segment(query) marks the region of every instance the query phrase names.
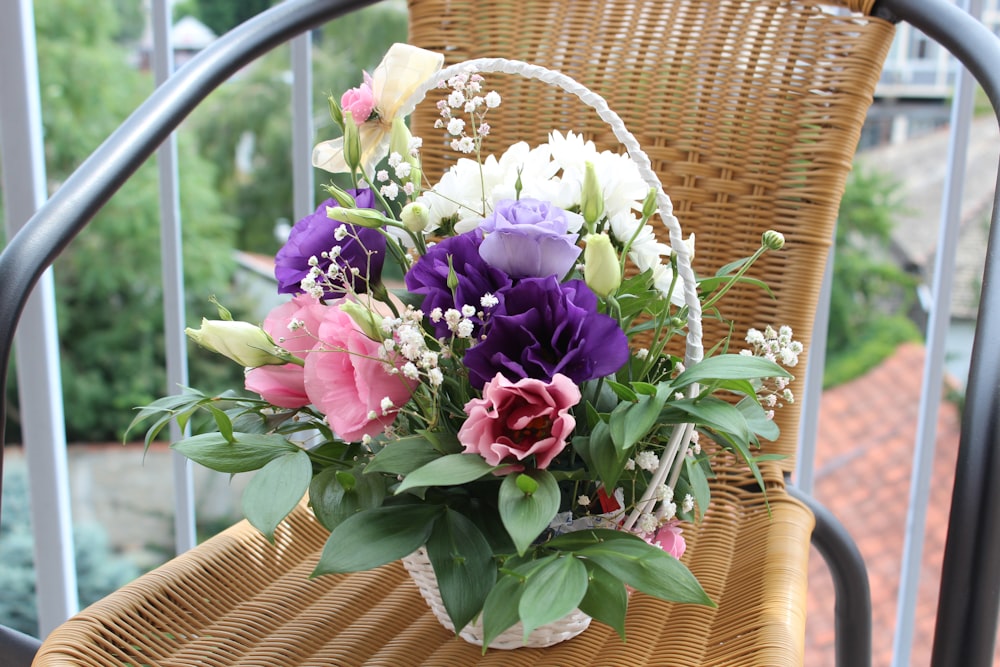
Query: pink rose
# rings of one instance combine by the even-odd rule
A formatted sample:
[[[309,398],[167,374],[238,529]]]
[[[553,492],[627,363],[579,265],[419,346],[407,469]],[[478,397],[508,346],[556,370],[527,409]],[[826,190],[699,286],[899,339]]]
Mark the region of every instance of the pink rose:
[[[328,307],[304,293],[272,310],[264,320],[262,327],[277,344],[300,358],[306,358],[310,350],[317,344],[316,333],[325,311]],[[249,371],[245,378],[245,389],[260,394],[263,399],[278,407],[297,408],[308,405],[310,401],[304,386],[303,367],[291,364],[264,366]],[[302,324],[293,330],[288,327],[294,321]]]
[[[337,306],[326,308],[323,319],[317,330],[319,342],[306,358],[304,371],[305,389],[313,405],[326,415],[328,422],[336,434],[347,441],[357,441],[366,435],[373,436],[380,433],[395,420],[398,409],[408,401],[412,392],[412,386],[400,373],[390,374],[385,363],[379,359],[381,343],[366,336],[352,318]]]
[[[682,530],[679,526],[677,521],[670,521],[659,528],[651,543],[661,548],[665,551],[679,560],[683,555],[686,549],[686,543],[682,535]]]
[[[360,125],[368,120],[376,105],[373,89],[372,77],[364,71],[364,82],[360,87],[350,89],[343,93],[340,104],[343,111],[351,114],[356,124]]]
[[[512,382],[499,373],[483,387],[483,398],[471,400],[463,407],[468,417],[457,435],[467,453],[479,453],[490,465],[497,466],[505,462],[513,463],[502,470],[502,474],[523,470],[525,466],[517,463],[531,456],[535,456],[535,468],[544,469],[565,447],[569,436],[575,427],[575,420],[568,410],[582,399],[579,389],[566,375],[556,374],[549,383],[529,378]]]

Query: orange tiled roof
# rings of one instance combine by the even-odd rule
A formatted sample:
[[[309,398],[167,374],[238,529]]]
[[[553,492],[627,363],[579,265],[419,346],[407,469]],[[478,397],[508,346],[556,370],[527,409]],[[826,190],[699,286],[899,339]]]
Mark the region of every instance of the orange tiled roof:
[[[905,527],[925,349],[919,344],[904,344],[884,363],[861,378],[823,393],[818,428],[814,494],[841,520],[857,542],[868,565],[873,607],[873,666],[890,666]],[[944,400],[939,413],[935,454],[911,662],[914,666],[929,664],[942,557],[960,429],[959,411],[955,404]],[[833,588],[822,558],[814,551],[810,566],[810,589],[808,602],[806,666],[833,665]]]

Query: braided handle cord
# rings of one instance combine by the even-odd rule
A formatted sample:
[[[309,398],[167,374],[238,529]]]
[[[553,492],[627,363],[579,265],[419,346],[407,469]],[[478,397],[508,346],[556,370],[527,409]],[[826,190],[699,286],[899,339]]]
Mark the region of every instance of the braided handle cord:
[[[655,190],[661,218],[668,228],[671,248],[677,255],[677,269],[682,282],[684,301],[688,308],[685,366],[690,367],[703,359],[702,328],[701,324],[702,314],[689,250],[683,239],[679,221],[673,214],[672,202],[664,191],[648,157],[619,115],[612,110],[604,98],[563,73],[521,61],[502,58],[481,58],[466,61],[444,68],[417,89],[404,106],[403,113],[409,114],[431,89],[455,75],[469,71],[514,74],[555,86],[574,95],[591,108],[606,122],[638,168],[640,174],[647,185]],[[623,524],[623,528],[630,529],[644,512],[652,512],[656,504],[655,491],[665,483],[675,484],[683,465],[684,457],[678,455],[680,448],[688,442],[694,428],[693,423],[675,425],[665,451],[646,491]],[[690,397],[697,395],[698,385],[693,383],[686,393]],[[657,515],[663,517],[666,508],[661,505]]]

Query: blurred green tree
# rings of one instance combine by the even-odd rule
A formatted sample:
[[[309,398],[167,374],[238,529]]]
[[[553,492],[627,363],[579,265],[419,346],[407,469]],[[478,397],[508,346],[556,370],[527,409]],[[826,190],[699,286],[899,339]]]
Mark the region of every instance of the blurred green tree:
[[[921,339],[920,331],[907,314],[915,298],[916,277],[906,271],[888,254],[895,217],[904,205],[899,194],[899,186],[888,174],[856,167],[850,177],[839,209],[827,345],[827,360],[824,377],[824,386],[840,384],[863,374],[891,354],[901,342]]]
[[[55,271],[68,438],[72,441],[118,439],[132,417],[132,408],[150,401],[165,391],[159,249],[160,245],[157,177],[153,161],[143,165],[56,262]],[[104,140],[153,88],[150,76],[133,68],[130,52],[116,41],[123,28],[118,20],[122,0],[60,0],[36,4],[35,11],[47,174],[52,191]],[[222,206],[211,184],[215,177],[212,165],[197,155],[193,134],[180,133],[181,212],[184,223],[185,276],[190,293],[199,304],[214,291],[227,289],[234,266],[232,252],[236,221]],[[235,373],[230,364],[210,360],[192,365],[191,374],[202,384],[231,383]],[[18,436],[12,427],[8,436],[12,441]]]

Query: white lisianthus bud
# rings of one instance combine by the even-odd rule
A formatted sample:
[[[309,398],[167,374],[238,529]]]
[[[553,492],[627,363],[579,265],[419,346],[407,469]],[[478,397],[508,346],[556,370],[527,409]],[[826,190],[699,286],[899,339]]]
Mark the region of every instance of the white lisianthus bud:
[[[290,362],[290,355],[281,355],[276,353],[277,349],[273,339],[260,327],[246,322],[203,319],[200,329],[185,328],[185,333],[193,341],[206,349],[221,354],[245,367],[252,368],[268,365],[280,365]]]
[[[416,233],[422,232],[427,226],[429,222],[429,211],[425,205],[416,202],[412,202],[403,207],[400,213],[400,219],[404,226],[410,231]]]
[[[780,232],[773,230],[768,230],[762,233],[762,246],[767,249],[772,250],[779,250],[784,246],[785,240],[784,236]]]
[[[353,171],[357,171],[361,165],[361,149],[359,129],[351,113],[343,116],[344,124],[343,147],[343,157],[345,162]]]
[[[355,198],[347,192],[336,185],[332,183],[326,186],[327,191],[332,198],[337,202],[339,206],[349,208],[354,208],[357,206]]]
[[[392,224],[395,222],[373,209],[356,209],[341,207],[327,207],[327,216],[332,219],[358,226],[376,229],[388,224]]]
[[[618,256],[607,234],[589,234],[585,240],[586,246],[584,251],[585,275],[585,281],[589,288],[602,298],[606,298],[615,292],[621,284],[622,278]]]
[[[597,177],[595,168],[592,162],[586,161],[581,196],[581,212],[588,230],[594,231],[596,222],[603,216],[605,206],[603,193]]]

